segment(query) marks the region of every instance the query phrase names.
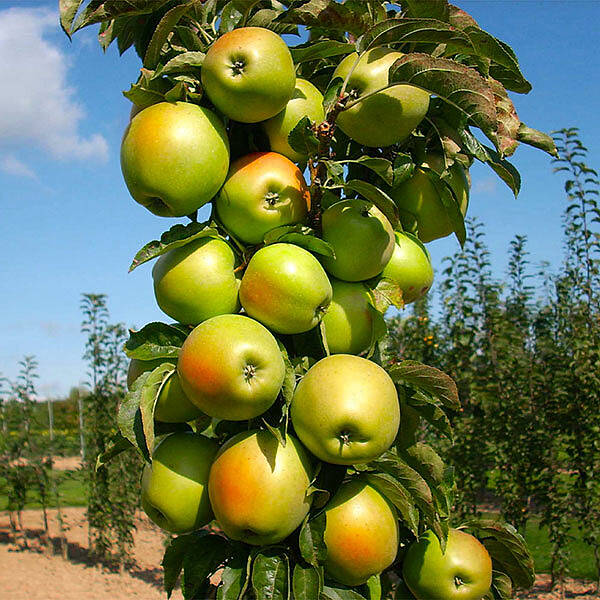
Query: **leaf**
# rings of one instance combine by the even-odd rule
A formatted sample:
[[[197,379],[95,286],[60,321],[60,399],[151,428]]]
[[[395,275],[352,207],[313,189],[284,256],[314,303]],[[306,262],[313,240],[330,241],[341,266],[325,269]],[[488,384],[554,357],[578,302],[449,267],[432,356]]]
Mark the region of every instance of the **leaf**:
[[[425,170],[436,190],[445,210],[453,230],[461,246],[464,246],[466,239],[466,229],[460,203],[461,199],[455,196],[454,191],[448,180],[442,178],[434,171],[427,169]]]
[[[304,565],[297,563],[294,567],[292,579],[292,590],[294,600],[314,600],[320,598],[322,587],[322,575],[317,567],[310,565]]]
[[[206,223],[191,222],[185,225],[177,224],[162,234],[160,240],[154,240],[148,243],[136,253],[129,270],[131,272],[140,265],[146,262],[164,254],[170,250],[183,246],[192,241],[207,237],[218,238],[220,237],[217,230]]]
[[[512,582],[508,575],[499,571],[493,570],[492,575],[492,590],[494,594],[494,598],[501,600],[511,600],[514,596]]]
[[[293,398],[296,385],[296,377],[294,367],[291,362],[287,350],[281,341],[277,340],[284,361],[285,369],[285,373],[283,385],[281,391],[286,407],[286,415]]]
[[[71,37],[71,26],[76,14],[84,0],[59,0],[59,5],[60,21],[61,27],[68,37]]]
[[[163,46],[167,42],[168,36],[191,5],[188,1],[185,3],[174,7],[167,11],[158,24],[153,34],[144,56],[143,64],[145,68],[154,69],[158,64]]]
[[[384,473],[368,473],[366,476],[367,481],[389,500],[398,510],[407,527],[411,530],[415,536],[418,534],[419,522],[419,512],[409,492],[391,475]]]
[[[301,119],[291,131],[288,136],[288,142],[294,151],[303,156],[309,157],[317,154],[319,146],[319,141],[313,129],[313,125],[310,119],[306,116]]]
[[[344,82],[343,78],[339,77],[336,77],[330,81],[324,94],[323,105],[324,111],[327,116],[330,111],[335,107],[338,102],[340,97],[340,93]]]
[[[188,549],[189,541],[188,536],[184,535],[171,539],[169,546],[165,550],[161,564],[163,568],[163,585],[168,598],[170,598],[183,567],[183,563],[184,557]]]
[[[400,309],[404,308],[404,302],[402,296],[402,290],[397,281],[384,277],[380,277],[372,281],[369,286],[374,302],[374,306],[380,313],[384,314],[390,306],[394,306]]]
[[[418,412],[420,416],[426,420],[432,427],[445,436],[452,442],[453,440],[453,430],[450,421],[448,417],[441,407],[439,401],[420,391],[418,391],[407,400],[407,403]]]
[[[275,243],[291,243],[299,246],[307,250],[321,255],[335,258],[335,253],[333,247],[327,242],[316,236],[314,230],[307,226],[299,224],[294,225],[289,225],[281,226],[271,230],[265,234],[263,242],[267,245]]]
[[[335,40],[321,40],[314,42],[310,42],[290,48],[293,60],[295,64],[299,64],[310,61],[337,56],[350,54],[355,51],[355,45]]]
[[[406,4],[408,8],[408,14],[414,17],[435,18],[443,21],[447,21],[449,17],[449,6],[447,0],[428,0],[426,3],[421,0],[406,0]]]
[[[139,331],[130,330],[130,336],[124,347],[125,352],[130,359],[151,360],[160,358],[171,359],[175,359],[179,356],[179,351],[188,336],[189,331],[174,325],[171,325],[160,322],[153,322],[146,325]]]
[[[376,349],[377,343],[385,337],[388,333],[387,324],[383,314],[373,306],[370,302],[367,306],[371,319],[371,337],[366,357],[371,359]]]
[[[361,156],[360,158],[352,160],[347,160],[341,161],[336,164],[359,164],[369,169],[375,173],[387,184],[391,186],[393,184],[394,176],[394,171],[392,163],[389,160],[379,157]],[[322,161],[327,162],[331,161]]]
[[[239,552],[227,563],[221,575],[221,582],[217,590],[217,600],[236,600],[241,597],[242,591],[247,579],[247,571],[249,556],[241,552]]]
[[[118,411],[117,422],[121,434],[135,446],[146,460],[150,460],[154,444],[154,409],[160,390],[167,380],[175,371],[174,365],[170,363],[163,363],[151,371],[143,373],[136,379],[120,406]]]
[[[163,66],[156,71],[155,76],[156,77],[168,74],[192,71],[202,66],[205,56],[204,52],[193,51],[191,52],[185,52],[178,55],[170,60]]]
[[[449,376],[438,369],[415,361],[405,360],[389,369],[389,373],[395,383],[403,383],[425,391],[429,393],[440,400],[443,405],[455,410],[460,410],[460,402],[457,388],[455,383]]]
[[[133,447],[131,442],[127,439],[123,437],[121,433],[117,432],[109,441],[104,452],[103,452],[97,456],[95,467],[95,471],[97,471],[108,463],[111,459],[125,451],[129,450]]]
[[[71,23],[70,35],[87,26],[127,15],[136,15],[152,13],[164,6],[164,0],[92,0],[80,14],[73,25]]]
[[[398,153],[394,161],[393,168],[393,183],[392,187],[396,187],[408,179],[413,175],[415,167],[411,154]]]
[[[393,228],[397,226],[399,222],[398,208],[392,199],[384,192],[372,184],[354,179],[344,185],[345,192],[352,191],[356,192],[372,203],[386,216]]]
[[[473,519],[463,524],[469,529],[474,531],[476,535],[486,547],[494,562],[501,567],[502,571],[508,574],[517,587],[527,589],[531,587],[535,581],[534,564],[533,559],[522,536],[510,525],[489,519]]]
[[[333,585],[330,583],[329,585],[325,585],[321,593],[321,598],[328,600],[366,600],[364,596],[357,591],[353,589],[337,585]]]
[[[380,574],[375,574],[377,575],[373,575],[367,580],[366,585],[368,592],[368,600],[381,600],[382,596],[382,588]]]
[[[527,127],[524,123],[520,123],[517,138],[519,141],[542,150],[553,156],[558,156],[557,150],[554,141],[551,136],[537,130]]]
[[[189,535],[190,541],[189,548],[184,557],[183,564],[184,575],[182,583],[182,590],[185,598],[192,598],[208,584],[208,578],[217,571],[219,567],[227,561],[231,554],[231,545],[224,537],[204,531]]]
[[[258,552],[254,560],[254,564],[251,577],[252,587],[256,600],[287,600],[289,592],[289,564],[287,555],[275,548],[266,548]]]
[[[299,537],[299,546],[302,557],[309,564],[317,567],[326,561],[327,551],[324,541],[324,534],[326,522],[326,517],[325,512],[321,512],[316,516],[311,518],[307,516],[300,530]]]

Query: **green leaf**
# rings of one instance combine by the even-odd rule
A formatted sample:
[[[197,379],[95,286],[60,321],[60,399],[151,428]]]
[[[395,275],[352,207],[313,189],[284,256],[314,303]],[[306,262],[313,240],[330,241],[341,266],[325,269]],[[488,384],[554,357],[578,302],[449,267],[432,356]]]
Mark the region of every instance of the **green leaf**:
[[[221,575],[221,582],[217,591],[217,600],[236,600],[241,597],[242,591],[248,575],[247,571],[249,555],[239,552],[227,563]]]
[[[499,571],[493,570],[492,577],[492,589],[494,597],[499,600],[511,600],[514,596],[512,582],[508,575]]]
[[[328,583],[330,584],[324,586],[320,597],[325,600],[366,600],[364,596],[354,589]]]
[[[187,2],[167,11],[158,24],[147,47],[143,62],[145,68],[154,69],[158,64],[163,46],[166,42],[173,29],[191,5],[191,3]]]
[[[292,588],[294,600],[314,600],[319,598],[322,590],[322,582],[323,578],[319,568],[311,565],[304,565],[297,563],[294,567],[292,579]]]
[[[367,352],[367,358],[371,358],[375,351],[378,342],[384,338],[388,334],[387,324],[383,314],[374,306],[372,304],[368,304],[368,309],[371,319],[371,338],[368,351]]]
[[[307,250],[324,256],[335,257],[335,253],[332,246],[327,242],[316,236],[314,230],[307,226],[300,224],[290,225],[281,226],[271,230],[265,234],[263,241],[267,245],[275,243],[291,243],[299,246]]]
[[[219,234],[217,230],[206,223],[191,222],[185,225],[181,224],[177,224],[173,226],[167,231],[162,234],[160,240],[154,240],[148,243],[136,253],[129,270],[131,272],[140,265],[146,262],[164,254],[170,250],[183,246],[190,242],[206,237],[219,238]]]
[[[234,0],[227,3],[224,7],[222,11],[219,26],[219,33],[223,34],[231,31],[239,25],[243,18],[243,13],[241,9],[240,3]]]
[[[326,516],[323,511],[316,516],[311,518],[307,516],[300,530],[299,537],[299,546],[302,557],[308,563],[316,567],[324,563],[327,555],[327,550],[324,541],[324,534],[326,523]]]
[[[288,142],[294,151],[303,156],[309,157],[317,154],[319,146],[319,141],[313,129],[313,125],[310,119],[306,116],[301,119],[291,131],[288,136]]]
[[[453,440],[453,430],[449,419],[447,415],[442,409],[440,405],[441,403],[427,394],[417,390],[406,402],[418,412],[420,416],[426,420],[432,427],[445,436],[452,442]]]
[[[366,585],[368,592],[368,600],[381,600],[382,596],[382,591],[381,578],[379,574],[371,576],[367,581]]]
[[[408,179],[413,175],[415,167],[412,157],[410,154],[399,153],[394,160],[393,169],[393,182],[392,187],[396,187]]]
[[[285,369],[285,373],[283,385],[281,391],[286,407],[286,414],[292,401],[296,385],[296,376],[294,367],[291,362],[287,350],[281,341],[277,340],[284,361]]]
[[[449,17],[449,6],[447,0],[428,0],[426,3],[421,0],[406,0],[406,5],[408,8],[408,15],[420,18],[433,18],[443,21],[447,21]]]
[[[165,101],[172,102],[182,101],[186,101],[187,92],[187,88],[185,82],[181,81],[177,81],[173,87],[168,91],[164,94]]]
[[[461,199],[456,197],[453,189],[448,181],[442,178],[434,171],[427,169],[425,170],[437,192],[445,210],[453,230],[462,248],[466,240],[466,230],[463,216],[460,205]]]
[[[134,15],[147,14],[155,11],[164,6],[164,0],[92,0],[80,14],[73,25],[71,23],[70,32],[72,34],[87,26],[127,15]]]
[[[95,471],[97,471],[108,463],[111,459],[125,451],[129,450],[133,447],[132,443],[119,432],[117,432],[109,441],[104,452],[98,455],[96,460]]]
[[[336,77],[330,81],[324,94],[323,105],[324,111],[327,117],[329,112],[333,109],[338,102],[341,90],[342,89],[344,80],[340,77]]]
[[[390,368],[389,373],[395,383],[403,383],[424,391],[439,399],[443,405],[455,410],[460,410],[460,402],[457,388],[455,383],[449,376],[438,369],[415,361],[406,360]]]
[[[380,313],[384,314],[390,306],[394,306],[400,309],[404,307],[402,295],[402,290],[397,281],[384,277],[380,277],[373,281],[369,282],[369,286],[374,302],[374,306]]]
[[[553,156],[558,156],[557,150],[554,141],[551,136],[539,131],[526,126],[524,123],[520,123],[517,138],[519,141],[542,150]]]
[[[501,569],[504,573],[508,574],[517,587],[528,589],[532,586],[535,580],[534,565],[533,559],[522,536],[510,525],[488,519],[474,519],[466,522],[465,526],[474,532],[486,547],[493,560]]]
[[[290,578],[288,557],[282,551],[275,548],[266,548],[258,552],[254,560],[251,579],[252,587],[256,600],[287,600],[289,593],[289,580]]]
[[[155,77],[176,73],[194,71],[202,66],[205,56],[204,52],[193,51],[182,53],[171,59],[163,66],[156,71]]]
[[[154,90],[150,88],[145,83],[140,82],[132,84],[129,90],[122,92],[124,96],[134,104],[142,109],[162,101],[164,100],[164,93],[158,90]]]
[[[137,331],[130,330],[130,336],[125,344],[124,351],[130,359],[151,360],[160,358],[171,359],[175,359],[179,356],[179,351],[188,336],[189,331],[182,326],[171,325],[159,322],[153,322],[144,326],[141,330]]]
[[[333,40],[320,40],[322,41],[310,42],[290,48],[293,60],[295,64],[299,64],[310,61],[337,56],[350,54],[355,51],[354,45],[344,42]]]
[[[367,156],[361,156],[360,158],[352,160],[346,160],[340,161],[336,164],[359,164],[369,169],[375,173],[387,184],[391,186],[393,184],[394,176],[394,171],[392,163],[388,160],[383,158]],[[327,163],[331,161],[323,161]]]
[[[163,585],[168,598],[170,598],[183,567],[183,563],[184,557],[188,549],[189,541],[189,536],[183,535],[172,539],[169,545],[165,550],[161,564],[163,568]]]
[[[189,535],[190,543],[184,557],[183,564],[184,577],[182,583],[182,591],[185,598],[193,598],[200,592],[207,588],[209,577],[217,571],[219,567],[227,561],[231,554],[231,545],[224,537],[204,531],[196,533]]]
[[[355,179],[347,182],[344,186],[345,192],[352,191],[356,192],[372,203],[386,216],[393,228],[397,226],[399,222],[398,208],[393,200],[384,192],[372,184]]]
[[[403,485],[396,480],[395,477],[385,473],[368,473],[366,476],[367,481],[389,500],[398,510],[405,524],[415,536],[418,534],[419,522],[419,512],[410,494]]]
[[[72,32],[71,27],[77,12],[85,0],[59,0],[59,5],[60,21],[61,27],[66,34],[70,37]]]

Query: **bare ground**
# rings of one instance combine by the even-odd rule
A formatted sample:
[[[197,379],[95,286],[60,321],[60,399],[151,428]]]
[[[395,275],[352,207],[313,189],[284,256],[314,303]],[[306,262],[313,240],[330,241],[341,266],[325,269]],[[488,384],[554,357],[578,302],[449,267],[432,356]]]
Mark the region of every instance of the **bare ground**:
[[[0,598],[8,600],[104,600],[130,600],[134,599],[157,600],[167,598],[162,589],[162,572],[160,564],[164,547],[164,535],[142,513],[138,520],[135,538],[134,565],[122,573],[111,572],[94,563],[89,556],[87,546],[87,525],[83,508],[63,508],[64,518],[68,527],[67,534],[69,557],[67,562],[58,554],[47,553],[42,540],[43,525],[41,510],[23,511],[23,534],[18,544],[12,538],[8,513],[0,511]],[[550,579],[548,575],[538,575],[534,589],[529,594],[519,596],[524,600],[558,600],[562,597],[580,600],[590,600],[598,598],[593,583],[576,580],[566,580],[563,597],[558,588],[553,591],[549,589]],[[54,510],[49,510],[51,543],[55,552],[59,551],[59,531]],[[182,600],[182,594],[176,589],[172,596],[173,600]]]

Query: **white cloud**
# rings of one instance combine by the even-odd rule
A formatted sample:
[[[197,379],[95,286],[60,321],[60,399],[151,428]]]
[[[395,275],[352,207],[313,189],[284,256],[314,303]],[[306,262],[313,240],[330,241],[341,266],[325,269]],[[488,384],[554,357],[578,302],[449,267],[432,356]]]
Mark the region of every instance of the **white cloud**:
[[[37,179],[35,172],[24,163],[11,154],[9,154],[4,156],[0,157],[0,170],[10,175],[21,177],[25,177],[33,179]]]
[[[481,179],[479,179],[473,183],[472,190],[472,194],[492,194],[496,192],[498,180],[495,177],[491,176]]]
[[[78,129],[85,115],[83,107],[77,102],[74,89],[67,84],[67,58],[63,52],[43,37],[45,33],[58,28],[58,14],[48,9],[24,8],[11,8],[0,12],[0,79],[3,83],[0,89],[0,148],[9,149],[32,145],[40,147],[56,159],[87,159],[92,157],[106,160],[108,153],[108,145],[104,137],[97,133],[85,138]],[[31,177],[32,170],[10,154],[2,160],[2,170],[13,173]]]

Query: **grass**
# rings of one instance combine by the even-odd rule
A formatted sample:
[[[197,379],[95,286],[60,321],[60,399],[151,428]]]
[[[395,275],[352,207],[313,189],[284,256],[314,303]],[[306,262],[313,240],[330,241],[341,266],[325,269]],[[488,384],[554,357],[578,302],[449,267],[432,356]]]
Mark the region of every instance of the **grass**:
[[[85,506],[87,501],[84,479],[84,475],[82,471],[54,471],[53,474],[57,481],[59,494],[62,506]],[[37,509],[41,508],[39,492],[35,489],[29,489],[27,493],[25,509]],[[8,499],[5,479],[0,478],[0,510],[7,510],[8,506]],[[54,499],[51,494],[48,503],[50,508],[55,506]]]

